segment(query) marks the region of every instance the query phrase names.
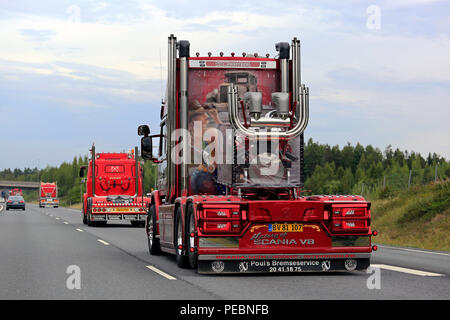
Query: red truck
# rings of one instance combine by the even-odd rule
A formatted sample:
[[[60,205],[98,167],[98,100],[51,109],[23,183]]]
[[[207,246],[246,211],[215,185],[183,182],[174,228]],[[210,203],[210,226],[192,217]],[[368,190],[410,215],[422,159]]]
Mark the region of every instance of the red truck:
[[[13,188],[15,189],[11,189],[9,192],[9,195],[12,196],[23,196],[23,194],[22,189],[18,188]]]
[[[138,126],[143,158],[158,164],[158,181],[156,190],[152,192],[146,227],[150,254],[158,254],[162,251],[176,255],[178,267],[196,268],[198,273],[240,273],[263,272],[342,271],[364,270],[369,267],[371,254],[377,247],[372,245],[370,236],[378,234],[371,229],[370,203],[360,196],[350,195],[327,195],[303,196],[303,163],[304,133],[309,117],[309,89],[301,83],[300,62],[300,41],[294,38],[291,43],[276,43],[277,57],[241,54],[238,58],[233,52],[230,57],[223,54],[191,57],[189,41],[177,41],[172,34],[168,40],[168,77],[166,97],[161,108],[160,131],[152,135],[147,125]],[[159,139],[158,155],[153,155],[153,139]]]
[[[55,182],[48,183],[44,182],[40,182],[39,191],[39,207],[43,208],[44,207],[50,206],[56,208],[60,207],[59,206],[59,202],[58,193],[57,183]]]
[[[144,227],[147,214],[147,209],[149,201],[149,197],[144,197],[142,182],[143,172],[137,156],[137,147],[133,150],[127,153],[96,153],[94,145],[91,150],[91,156],[88,167],[84,166],[80,167],[80,177],[84,177],[87,168],[86,183],[86,191],[83,196],[82,218],[85,225],[92,226],[105,225],[108,221],[125,220],[130,221],[133,226]]]

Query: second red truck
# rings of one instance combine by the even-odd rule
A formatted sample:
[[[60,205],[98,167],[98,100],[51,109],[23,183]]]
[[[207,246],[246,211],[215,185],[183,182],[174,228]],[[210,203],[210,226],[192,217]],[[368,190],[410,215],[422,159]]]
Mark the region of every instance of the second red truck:
[[[92,146],[91,153],[91,158],[88,166],[82,166],[80,169],[80,177],[86,177],[86,191],[83,196],[83,205],[82,209],[83,223],[92,226],[104,225],[109,221],[123,220],[130,221],[132,225],[139,227],[144,227],[147,214],[147,210],[149,199],[143,195],[142,178],[142,169],[137,158],[137,148],[127,153],[96,153],[94,145]]]
[[[57,184],[56,182],[47,183],[45,182],[40,182],[39,191],[39,207],[43,207],[50,206],[55,208],[59,207],[58,191]]]

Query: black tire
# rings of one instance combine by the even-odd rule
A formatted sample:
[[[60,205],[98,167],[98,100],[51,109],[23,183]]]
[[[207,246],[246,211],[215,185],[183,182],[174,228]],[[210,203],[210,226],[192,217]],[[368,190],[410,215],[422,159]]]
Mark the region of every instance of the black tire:
[[[195,222],[194,209],[192,204],[189,204],[187,208],[186,221],[186,229],[185,236],[186,234],[185,240],[187,251],[188,260],[189,264],[192,269],[196,269],[197,268],[198,258],[198,254],[194,249],[194,252],[191,252],[191,248],[195,248],[195,244],[194,239],[196,238],[191,237],[191,233],[195,233]]]
[[[158,255],[161,253],[160,240],[160,239],[156,237],[156,232],[157,228],[156,221],[156,209],[154,205],[151,205],[147,219],[146,230],[148,241],[149,253],[152,255]]]
[[[93,220],[92,222],[91,212],[91,208],[92,206],[91,201],[88,200],[87,213],[87,225],[92,227],[95,226],[95,222]]]
[[[183,229],[181,215],[181,207],[178,207],[176,214],[174,236],[174,245],[176,256],[176,260],[178,267],[183,268],[187,268],[189,267],[189,263],[188,258],[185,254],[183,248],[184,248],[183,233]],[[183,246],[181,249],[178,247]]]
[[[87,221],[85,213],[85,205],[83,200],[82,209],[82,221],[85,226],[87,223]]]

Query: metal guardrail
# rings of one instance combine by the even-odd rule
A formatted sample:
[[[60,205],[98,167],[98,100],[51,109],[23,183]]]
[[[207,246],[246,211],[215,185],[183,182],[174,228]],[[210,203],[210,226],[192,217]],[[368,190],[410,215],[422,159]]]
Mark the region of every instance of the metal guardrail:
[[[25,181],[1,181],[0,179],[0,188],[19,188],[38,189],[39,187],[39,182]]]

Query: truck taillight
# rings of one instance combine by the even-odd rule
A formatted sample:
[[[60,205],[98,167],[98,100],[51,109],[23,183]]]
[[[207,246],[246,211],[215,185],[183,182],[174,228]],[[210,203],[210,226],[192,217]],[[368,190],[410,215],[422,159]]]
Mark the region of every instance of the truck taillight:
[[[221,233],[225,232],[230,233],[237,233],[241,231],[241,222],[239,221],[233,221],[229,222],[203,222],[203,226],[202,231],[205,233]]]
[[[361,217],[366,215],[366,208],[334,208],[332,214],[333,217],[339,216],[340,217]]]
[[[240,233],[241,231],[243,214],[239,207],[240,206],[230,206],[223,208],[211,208],[207,207],[202,209],[200,216],[199,224],[201,232],[210,234],[217,233]]]
[[[370,218],[369,210],[367,207],[363,207],[339,205],[332,206],[330,221],[330,228],[332,233],[364,233],[369,231],[370,222],[369,218]]]

